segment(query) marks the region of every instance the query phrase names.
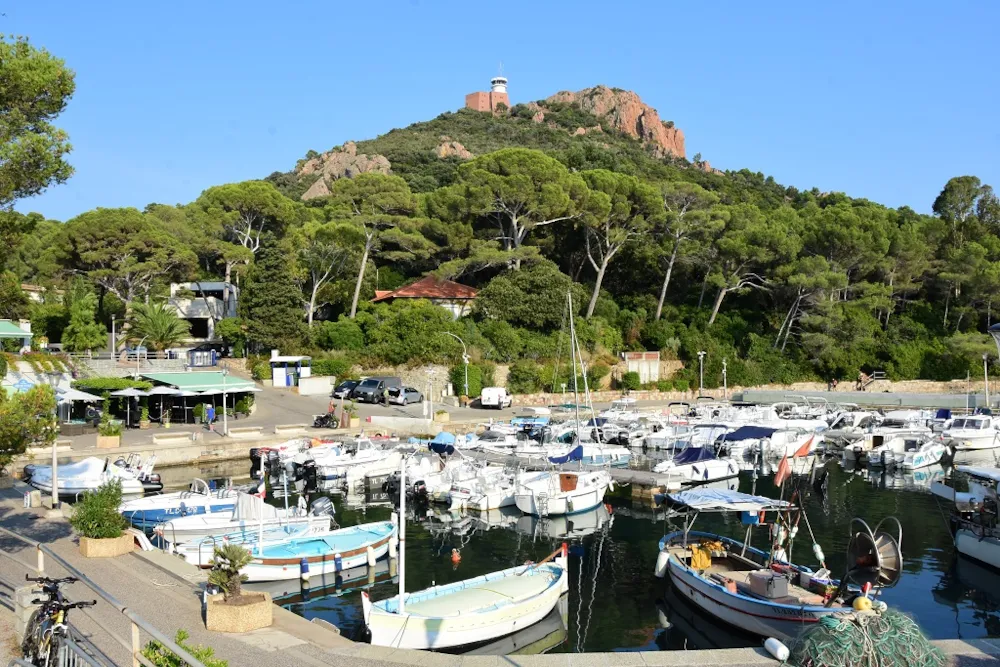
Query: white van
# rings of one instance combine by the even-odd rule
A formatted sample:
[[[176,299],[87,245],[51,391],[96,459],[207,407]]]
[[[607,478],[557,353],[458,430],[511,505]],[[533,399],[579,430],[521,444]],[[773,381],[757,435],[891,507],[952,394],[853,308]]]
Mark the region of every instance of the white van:
[[[484,408],[491,408],[502,409],[512,406],[512,396],[502,387],[486,387],[482,389],[480,400],[480,405]]]

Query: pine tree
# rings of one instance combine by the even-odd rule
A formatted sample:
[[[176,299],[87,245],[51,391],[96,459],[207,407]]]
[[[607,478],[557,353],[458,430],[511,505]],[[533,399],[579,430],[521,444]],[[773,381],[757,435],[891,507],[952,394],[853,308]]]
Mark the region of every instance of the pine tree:
[[[266,234],[262,237],[260,249],[250,270],[239,300],[240,315],[247,324],[248,345],[254,350],[279,349],[286,352],[296,350],[304,344],[306,331],[304,323],[301,291],[294,281],[292,269],[293,255],[285,250],[271,235]]]

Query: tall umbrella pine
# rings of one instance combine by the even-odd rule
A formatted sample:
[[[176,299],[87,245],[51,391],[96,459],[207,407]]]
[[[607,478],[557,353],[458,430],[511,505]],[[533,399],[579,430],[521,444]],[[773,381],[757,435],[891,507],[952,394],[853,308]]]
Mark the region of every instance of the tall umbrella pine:
[[[294,251],[265,233],[253,264],[250,269],[240,296],[239,306],[240,316],[247,325],[247,335],[248,345],[255,350],[272,349],[294,350],[303,346],[306,335],[306,328],[303,321],[302,294],[291,267]]]

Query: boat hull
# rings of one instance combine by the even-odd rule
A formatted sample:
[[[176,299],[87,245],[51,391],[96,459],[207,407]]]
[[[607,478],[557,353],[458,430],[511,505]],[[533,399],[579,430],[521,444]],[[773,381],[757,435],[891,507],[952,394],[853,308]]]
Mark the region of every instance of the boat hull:
[[[562,595],[568,591],[568,579],[565,558],[557,558],[556,563],[561,571],[558,580],[538,594],[522,601],[472,613],[459,613],[445,617],[422,616],[408,613],[398,614],[387,611],[370,602],[367,595],[362,596],[365,620],[371,634],[371,643],[378,646],[412,649],[440,649],[481,643],[501,638],[534,625],[549,615],[559,602]]]
[[[607,490],[606,486],[585,489],[578,493],[566,493],[549,496],[545,507],[541,507],[536,493],[515,493],[515,503],[518,509],[525,513],[540,516],[574,514],[589,511],[601,505]]]
[[[953,437],[948,440],[949,444],[957,451],[972,451],[994,449],[1000,446],[1000,440],[996,436],[992,434],[988,436],[978,437],[973,436],[969,437]]]
[[[317,555],[302,556],[262,557],[256,554],[253,561],[240,571],[248,577],[249,582],[274,581],[300,578],[302,574],[302,563],[303,557],[308,564],[309,576],[333,574],[365,565],[374,565],[377,560],[388,554],[391,540],[395,539],[395,529],[391,533],[342,551],[336,552],[330,551]]]
[[[959,553],[966,556],[996,568],[1000,569],[1000,540],[995,537],[988,536],[982,539],[971,530],[964,528],[959,528],[955,534],[955,545]]]

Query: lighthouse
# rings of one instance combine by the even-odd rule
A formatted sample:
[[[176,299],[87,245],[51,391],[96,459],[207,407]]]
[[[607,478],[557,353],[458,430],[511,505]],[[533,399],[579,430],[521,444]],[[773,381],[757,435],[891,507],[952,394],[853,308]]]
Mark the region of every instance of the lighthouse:
[[[490,92],[476,92],[466,95],[465,102],[465,107],[476,111],[487,112],[496,112],[498,105],[502,104],[505,110],[510,108],[511,105],[508,97],[507,88],[508,79],[503,76],[497,76],[491,79]]]

